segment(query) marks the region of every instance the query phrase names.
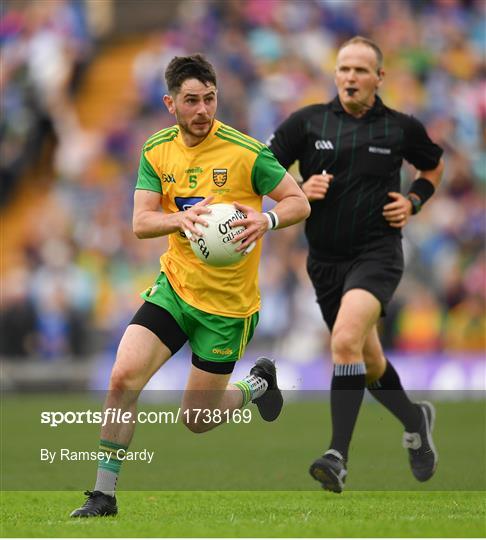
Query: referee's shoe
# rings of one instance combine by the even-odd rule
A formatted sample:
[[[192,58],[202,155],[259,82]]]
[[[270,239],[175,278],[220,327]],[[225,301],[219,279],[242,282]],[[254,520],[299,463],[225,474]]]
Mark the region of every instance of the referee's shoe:
[[[314,461],[310,467],[309,472],[314,479],[321,483],[323,489],[337,493],[341,493],[344,487],[345,480],[347,475],[346,463],[341,453],[333,449],[329,449],[325,454]]]
[[[432,437],[435,421],[435,408],[430,402],[424,401],[415,404],[420,408],[423,419],[419,431],[414,433],[404,432],[403,437],[403,447],[409,450],[409,460],[413,475],[419,481],[424,482],[430,479],[433,475],[436,469],[438,460],[438,454],[435,448]]]
[[[257,358],[256,364],[250,369],[250,374],[264,379],[268,385],[267,389],[263,395],[252,400],[257,406],[260,414],[265,421],[274,421],[279,415],[283,406],[283,399],[282,394],[277,384],[276,368],[273,361],[265,357]]]
[[[88,517],[107,516],[116,515],[118,511],[115,497],[107,495],[99,491],[86,491],[85,494],[88,497],[83,506],[71,512],[70,517],[76,517],[83,518]]]

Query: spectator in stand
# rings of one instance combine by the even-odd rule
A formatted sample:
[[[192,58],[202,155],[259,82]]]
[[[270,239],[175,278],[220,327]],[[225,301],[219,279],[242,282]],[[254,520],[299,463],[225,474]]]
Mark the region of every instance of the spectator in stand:
[[[226,93],[219,107],[221,119],[262,140],[291,112],[310,103],[329,100],[333,91],[332,71],[338,44],[354,34],[365,34],[380,42],[390,64],[383,100],[423,119],[433,140],[445,149],[446,172],[442,189],[406,229],[405,245],[409,252],[408,271],[411,278],[432,292],[446,322],[448,310],[484,288],[481,271],[486,209],[482,192],[486,181],[485,156],[486,84],[484,78],[484,7],[482,2],[404,0],[399,2],[366,2],[279,1],[259,0],[219,2],[180,0],[171,14],[172,26],[152,34],[134,66],[139,107],[120,110],[108,129],[102,127],[94,141],[83,140],[71,146],[76,152],[61,150],[63,175],[56,174],[52,190],[68,213],[67,229],[73,243],[72,264],[89,277],[93,293],[88,317],[94,328],[88,340],[100,336],[98,351],[132,308],[124,305],[125,315],[111,298],[133,295],[153,264],[153,253],[165,247],[134,242],[128,231],[118,234],[131,211],[132,200],[128,197],[139,158],[126,150],[143,144],[143,135],[171,122],[157,101],[163,87],[162,72],[143,67],[165,64],[163,59],[204,50],[217,66]],[[29,3],[9,2],[0,24],[2,112],[0,123],[1,190],[6,198],[9,184],[15,187],[19,172],[34,163],[41,142],[55,125],[72,125],[70,117],[54,119],[49,109],[39,103],[42,88],[53,88],[71,108],[73,82],[91,55],[92,40],[79,2],[58,1]],[[27,61],[26,52],[34,40],[43,44],[38,53],[57,43],[52,60],[68,75],[59,91],[39,71],[38,56]],[[285,318],[296,320],[298,311],[290,285],[299,281],[297,268],[284,259],[271,293],[277,291],[279,304],[292,306]],[[398,291],[386,321],[388,346],[413,352],[413,348],[398,337],[393,320],[412,300]],[[281,258],[281,241],[269,237],[262,264],[272,266],[271,259]],[[49,222],[54,210],[37,203],[31,237],[42,222]],[[254,345],[280,347],[282,338],[263,331],[260,343],[257,330]],[[49,237],[44,235],[24,248],[36,259]],[[32,302],[31,277],[19,277],[27,302]],[[285,238],[292,250],[298,236]],[[410,181],[410,171],[404,170],[403,183]],[[92,151],[98,152],[92,161],[84,157]],[[453,342],[444,335],[444,347]],[[64,80],[56,73],[52,82]],[[308,338],[304,327],[301,340]]]

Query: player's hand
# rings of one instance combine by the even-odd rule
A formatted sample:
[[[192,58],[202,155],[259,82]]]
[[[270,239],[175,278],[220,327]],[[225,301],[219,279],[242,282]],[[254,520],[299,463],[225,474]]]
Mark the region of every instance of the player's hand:
[[[245,213],[247,217],[243,219],[236,220],[230,224],[232,228],[240,226],[245,227],[245,230],[233,238],[232,243],[236,243],[242,241],[241,245],[236,248],[236,251],[239,252],[248,250],[248,254],[253,248],[252,243],[260,239],[268,229],[269,224],[267,218],[262,213],[255,210],[254,208],[234,202],[234,206],[239,210]]]
[[[307,198],[310,202],[323,199],[326,195],[329,188],[330,183],[334,177],[333,175],[325,173],[327,174],[317,174],[310,176],[308,180],[303,184],[302,189]]]
[[[189,240],[193,241],[202,236],[202,232],[195,226],[196,223],[208,228],[208,223],[203,219],[204,214],[208,214],[212,211],[206,207],[213,202],[214,197],[210,196],[201,201],[184,211],[175,213],[179,220],[178,227],[186,236]]]
[[[393,201],[387,204],[383,208],[383,212],[382,214],[392,228],[400,228],[404,227],[408,220],[408,218],[412,213],[412,205],[410,201],[400,193],[396,192],[389,192],[388,195]]]

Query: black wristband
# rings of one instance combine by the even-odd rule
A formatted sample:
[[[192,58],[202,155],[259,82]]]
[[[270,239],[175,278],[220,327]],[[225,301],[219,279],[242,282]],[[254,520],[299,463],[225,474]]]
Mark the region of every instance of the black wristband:
[[[266,216],[269,223],[269,229],[275,229],[277,228],[279,224],[279,220],[278,215],[273,211],[271,210],[264,213],[265,217]]]
[[[435,188],[433,184],[427,178],[420,177],[414,181],[411,185],[409,190],[409,194],[413,194],[419,196],[421,205],[422,205],[434,194]]]

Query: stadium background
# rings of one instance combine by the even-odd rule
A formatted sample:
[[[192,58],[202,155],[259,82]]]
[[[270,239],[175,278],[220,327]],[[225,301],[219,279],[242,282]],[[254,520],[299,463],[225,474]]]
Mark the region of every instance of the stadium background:
[[[480,0],[406,0],[387,2],[312,0],[151,1],[75,0],[23,1],[4,1],[0,31],[2,62],[1,183],[2,227],[2,303],[0,312],[1,356],[5,360],[2,381],[7,388],[45,387],[104,388],[121,333],[140,302],[138,293],[153,282],[166,239],[137,241],[131,231],[132,197],[141,146],[149,135],[174,122],[161,105],[164,67],[173,56],[201,51],[215,64],[219,79],[219,119],[264,141],[291,111],[310,103],[334,97],[333,66],[338,43],[358,33],[376,39],[384,50],[386,77],[381,96],[389,106],[415,115],[425,123],[432,138],[445,148],[446,167],[443,184],[433,200],[406,226],[404,242],[407,270],[382,329],[385,347],[404,372],[405,381],[414,388],[484,389],[485,311],[485,140],[486,95],[484,46],[485,4]],[[328,338],[304,267],[307,249],[301,226],[266,235],[260,274],[263,307],[257,333],[246,355],[249,361],[260,351],[279,359],[287,388],[307,388],[307,381],[326,389],[329,375]],[[154,387],[182,386],[189,361],[185,350],[167,368]],[[411,180],[411,172],[406,165],[403,171],[404,187]]]
[[[387,536],[485,536],[485,312],[485,78],[485,5],[483,0],[343,0],[192,0],[8,0],[1,2],[0,41],[1,46],[0,199],[2,218],[0,335],[1,381],[3,393],[1,407],[0,533],[5,536],[245,536]],[[153,466],[131,463],[124,467],[118,494],[121,512],[117,519],[85,523],[69,521],[68,512],[80,504],[80,491],[92,485],[94,463],[41,464],[38,447],[94,450],[99,425],[50,427],[39,424],[39,411],[99,408],[104,394],[83,391],[105,387],[119,338],[139,302],[138,293],[153,281],[165,239],[137,241],[130,229],[132,198],[141,145],[149,135],[174,122],[161,105],[164,67],[173,55],[203,51],[215,65],[219,76],[219,119],[264,141],[283,118],[300,106],[334,97],[333,66],[338,43],[357,33],[375,38],[385,51],[387,77],[381,94],[388,105],[418,116],[445,151],[446,171],[441,189],[404,231],[407,271],[382,329],[385,346],[409,388],[417,390],[444,389],[432,396],[439,410],[435,436],[440,455],[439,471],[426,486],[412,480],[401,444],[402,427],[371,400],[362,410],[353,442],[352,463],[345,493],[338,497],[322,491],[305,473],[309,464],[322,449],[329,425],[324,394],[312,395],[291,392],[279,421],[268,425],[257,418],[247,426],[229,425],[205,438],[195,437],[181,426],[146,425],[136,433],[132,449],[151,448],[158,452]],[[329,388],[328,340],[305,270],[306,245],[300,226],[266,235],[260,275],[263,305],[258,332],[235,375],[241,375],[258,352],[275,355],[285,389]],[[184,349],[155,377],[142,408],[161,408],[162,388],[182,388],[191,361]],[[410,180],[410,170],[404,167],[404,188]]]

